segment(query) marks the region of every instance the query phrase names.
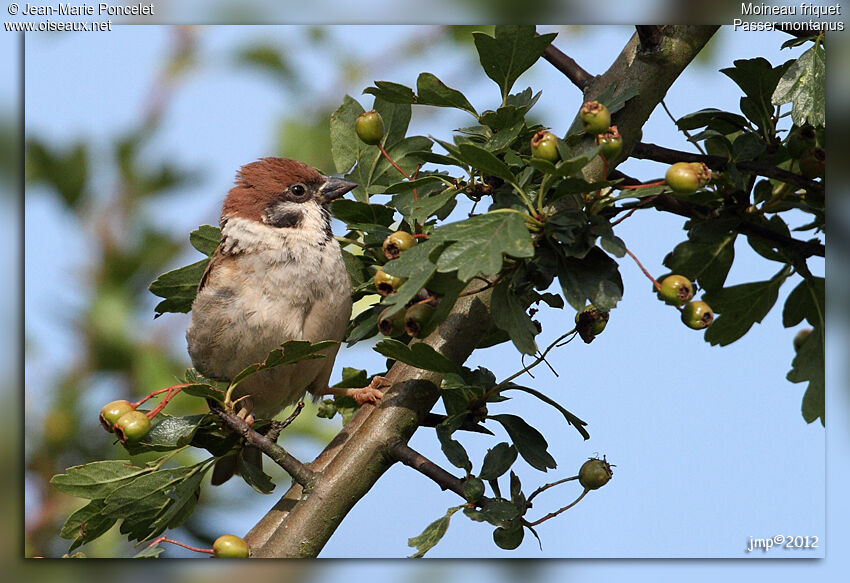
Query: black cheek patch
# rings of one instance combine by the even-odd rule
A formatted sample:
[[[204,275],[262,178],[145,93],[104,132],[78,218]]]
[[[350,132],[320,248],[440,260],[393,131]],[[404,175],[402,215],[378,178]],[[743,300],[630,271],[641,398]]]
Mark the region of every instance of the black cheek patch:
[[[295,209],[277,206],[271,206],[266,211],[264,219],[268,225],[281,228],[296,228],[300,226],[303,216],[301,212]]]

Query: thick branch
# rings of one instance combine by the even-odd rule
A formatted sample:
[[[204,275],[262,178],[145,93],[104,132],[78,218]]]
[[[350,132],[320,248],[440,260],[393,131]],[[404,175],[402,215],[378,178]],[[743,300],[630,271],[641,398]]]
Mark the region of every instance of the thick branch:
[[[561,72],[577,87],[583,91],[587,85],[594,77],[586,71],[571,58],[556,47],[550,44],[543,53],[543,57]]]
[[[703,155],[690,153],[667,148],[653,144],[640,142],[635,145],[631,152],[632,157],[671,164],[678,162],[702,162],[714,170],[722,171],[726,169],[729,163],[727,159],[719,156]],[[823,195],[824,189],[823,183],[808,179],[802,176],[777,167],[767,162],[751,161],[742,161],[734,163],[739,169],[752,172],[768,178],[773,178],[802,189],[818,194]]]
[[[639,25],[635,26],[640,42],[642,51],[647,52],[653,52],[659,49],[664,39],[664,36],[662,26],[658,25]]]
[[[288,453],[280,446],[256,431],[244,420],[219,408],[214,408],[213,411],[229,426],[241,434],[247,443],[259,449],[290,474],[295,482],[303,486],[311,485],[316,475],[301,462]]]
[[[426,476],[439,485],[442,490],[450,490],[463,497],[463,481],[445,470],[416,451],[411,448],[405,443],[400,440],[390,446],[389,451],[394,459],[415,470]]]

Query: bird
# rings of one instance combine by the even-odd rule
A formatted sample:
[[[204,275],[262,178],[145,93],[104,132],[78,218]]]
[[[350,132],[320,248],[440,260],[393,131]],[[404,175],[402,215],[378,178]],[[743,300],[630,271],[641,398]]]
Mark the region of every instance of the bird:
[[[242,166],[221,207],[221,240],[199,282],[186,335],[189,355],[196,371],[216,381],[230,381],[247,366],[262,361],[285,341],[297,340],[314,342],[343,340],[352,309],[351,284],[340,246],[332,235],[330,203],[355,188],[358,184],[341,178],[325,176],[307,164],[288,158],[266,157]],[[376,402],[382,397],[383,377],[375,377],[367,387],[348,389],[332,388],[328,386],[339,343],[323,351],[325,357],[259,371],[237,383],[232,399],[238,404],[238,415],[250,423],[257,419],[269,419],[310,393],[315,399],[323,395],[351,395],[359,405]],[[236,471],[236,456],[220,460],[213,473],[213,484],[222,483]],[[245,447],[244,457],[247,463],[259,463],[259,450]]]

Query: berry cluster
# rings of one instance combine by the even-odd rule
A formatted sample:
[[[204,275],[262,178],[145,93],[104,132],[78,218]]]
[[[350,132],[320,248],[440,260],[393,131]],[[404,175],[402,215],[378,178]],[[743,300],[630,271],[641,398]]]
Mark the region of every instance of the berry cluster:
[[[683,323],[690,328],[697,330],[705,329],[713,322],[714,315],[709,305],[703,301],[694,301],[694,287],[691,281],[680,275],[673,274],[664,278],[657,289],[658,297],[668,304],[677,307],[681,312],[681,318]]]

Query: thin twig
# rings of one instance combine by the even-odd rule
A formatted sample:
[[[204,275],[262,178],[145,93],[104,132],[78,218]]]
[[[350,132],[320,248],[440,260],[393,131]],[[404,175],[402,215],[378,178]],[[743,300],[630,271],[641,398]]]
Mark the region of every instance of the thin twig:
[[[707,153],[698,142],[692,141],[690,133],[685,129],[681,129],[682,133],[685,135],[689,142],[693,144],[699,151],[703,156],[707,155]],[[660,103],[670,119],[678,127],[676,119],[670,111],[666,104],[663,98]]]
[[[610,223],[612,227],[622,222],[628,218],[637,210],[641,208],[652,204],[658,195],[652,195],[654,196],[647,197],[643,199],[636,205],[629,210],[625,215],[614,221]]]
[[[577,87],[583,91],[588,84],[594,77],[585,70],[572,59],[556,47],[550,44],[544,49],[543,57],[562,73]]]
[[[580,502],[583,498],[590,490],[585,489],[579,497],[574,501],[570,504],[554,512],[548,514],[541,518],[536,521],[532,522],[523,521],[526,526],[532,527],[552,518],[553,518],[571,508]]]
[[[217,407],[212,410],[230,427],[242,435],[247,443],[259,449],[273,460],[277,464],[293,477],[294,481],[304,487],[309,487],[316,475],[301,462],[287,452],[283,448],[255,430],[244,420]]]
[[[569,481],[579,479],[578,475],[567,478],[562,479],[551,483],[546,484],[538,488],[528,496],[527,500],[528,504],[539,494],[548,489]]]

